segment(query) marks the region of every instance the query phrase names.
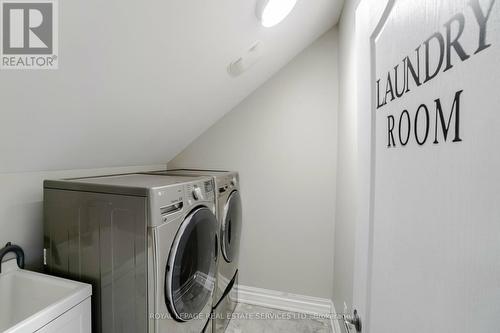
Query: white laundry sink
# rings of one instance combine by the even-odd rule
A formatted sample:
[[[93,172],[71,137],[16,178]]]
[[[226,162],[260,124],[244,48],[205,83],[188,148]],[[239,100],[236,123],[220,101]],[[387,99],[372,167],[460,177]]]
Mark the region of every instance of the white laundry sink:
[[[5,333],[46,332],[91,333],[90,299],[92,291],[90,285],[20,269],[18,268],[15,260],[10,260],[2,264],[2,272],[0,276],[0,331]]]

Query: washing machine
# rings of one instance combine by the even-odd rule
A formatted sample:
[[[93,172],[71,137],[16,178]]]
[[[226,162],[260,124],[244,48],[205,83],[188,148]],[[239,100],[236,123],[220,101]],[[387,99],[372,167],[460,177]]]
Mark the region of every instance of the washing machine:
[[[91,283],[93,287],[93,332],[154,333],[190,333],[211,332],[211,317],[216,278],[216,266],[218,247],[214,183],[211,177],[158,176],[139,174],[122,175],[62,180],[44,181],[44,265],[48,273]]]
[[[193,177],[206,176],[212,177],[215,185],[215,193],[216,214],[219,224],[218,229],[220,244],[217,265],[217,285],[214,296],[214,311],[213,332],[223,332],[226,328],[237,304],[238,263],[242,225],[242,208],[239,183],[239,172],[231,171],[203,170],[181,169],[150,172],[150,174],[160,175],[181,176],[189,176]]]

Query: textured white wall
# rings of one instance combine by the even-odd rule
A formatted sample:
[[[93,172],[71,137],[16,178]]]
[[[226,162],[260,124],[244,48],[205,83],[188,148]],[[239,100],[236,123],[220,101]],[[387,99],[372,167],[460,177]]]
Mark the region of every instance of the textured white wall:
[[[499,331],[500,322],[500,248],[499,244],[500,226],[500,157],[498,150],[500,121],[498,88],[500,84],[500,3],[492,0],[480,1],[457,0],[449,1],[422,0],[418,1],[395,1],[380,32],[375,38],[371,59],[375,76],[369,80],[358,77],[360,81],[375,82],[377,78],[384,78],[405,55],[414,53],[416,46],[422,43],[436,32],[449,42],[457,29],[459,19],[463,24],[458,40],[468,59],[460,58],[454,49],[426,48],[420,54],[420,79],[428,68],[438,71],[436,78],[424,81],[418,88],[409,80],[410,92],[374,111],[377,104],[372,102],[372,113],[360,113],[360,117],[372,120],[374,125],[371,137],[363,142],[372,144],[373,203],[371,221],[371,241],[370,301],[366,328],[371,332],[387,332],[402,326],[406,333],[447,331],[458,333]],[[412,136],[403,148],[398,135],[397,148],[388,148],[388,115],[399,119],[404,110],[410,113]],[[451,117],[452,104],[456,107],[451,123],[460,129],[459,136],[452,125],[446,141],[436,113],[437,98],[442,107],[443,117]],[[429,110],[429,133],[427,141],[421,145],[417,144],[416,133],[422,138],[423,120],[417,118],[417,111],[423,103]],[[418,313],[400,312],[391,321],[386,320],[398,309],[418,309]],[[366,104],[369,94],[358,96],[359,106]],[[442,56],[445,60],[440,68],[438,62]],[[375,6],[369,6],[372,18]],[[367,136],[371,131],[359,131]],[[400,132],[405,132],[404,123]]]
[[[474,331],[487,332],[496,330],[498,323],[498,262],[498,176],[499,160],[497,150],[499,120],[497,109],[499,98],[495,91],[498,67],[492,65],[499,56],[498,36],[500,20],[498,1],[492,11],[488,36],[493,46],[463,62],[453,57],[455,68],[437,78],[376,113],[371,108],[369,76],[370,58],[353,63],[356,54],[370,54],[354,47],[355,36],[372,24],[371,19],[379,17],[375,10],[383,1],[373,0],[355,30],[355,9],[357,0],[347,1],[339,27],[340,55],[339,161],[335,250],[334,299],[338,311],[342,309],[344,300],[350,303],[354,297],[356,307],[364,307],[367,298],[359,279],[359,265],[353,273],[354,239],[359,240],[360,231],[372,236],[371,252],[373,257],[370,279],[370,305],[360,312],[369,332],[386,332],[405,326],[405,332],[440,331],[467,332]],[[381,77],[404,57],[400,53],[411,52],[434,31],[444,31],[444,22],[465,8],[466,28],[460,40],[466,50],[475,50],[478,44],[477,26],[467,0],[443,1],[439,7],[433,0],[416,2],[397,1],[381,34],[376,39],[376,76]],[[464,89],[460,108],[463,143],[442,142],[436,146],[429,142],[420,148],[413,142],[398,151],[387,149],[386,115],[407,109],[415,111],[420,103],[426,103],[433,112],[434,99],[441,98],[447,115],[457,89]],[[368,199],[356,202],[356,198],[369,197],[369,178],[361,177],[370,167],[370,153],[372,139],[376,137],[374,153],[375,168],[373,220],[362,221],[359,217],[368,217]],[[403,312],[391,321],[387,321],[396,308],[419,309],[418,314]],[[367,237],[355,247],[364,253],[369,246]],[[371,137],[371,115],[376,119],[376,135]],[[483,8],[494,1],[480,1]],[[358,41],[369,45],[368,36]],[[356,86],[361,88],[360,95],[356,96]]]
[[[335,201],[336,189],[338,80],[337,63],[337,29],[332,29],[297,57],[274,77],[203,134],[168,164],[169,168],[180,167],[194,167],[232,169],[240,171],[243,203],[244,225],[241,247],[240,284],[288,292],[327,298],[332,296]]]

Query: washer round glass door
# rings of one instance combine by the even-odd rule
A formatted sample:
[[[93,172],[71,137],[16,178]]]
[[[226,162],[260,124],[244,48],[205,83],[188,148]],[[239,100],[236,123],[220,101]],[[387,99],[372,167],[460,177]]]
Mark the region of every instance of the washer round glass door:
[[[196,209],[188,215],[180,227],[171,248],[166,270],[165,287],[165,303],[176,321],[188,321],[195,318],[211,300],[215,285],[216,259],[217,242],[216,238],[217,222],[213,213],[206,207]]]
[[[241,198],[238,191],[235,190],[230,194],[228,199],[224,208],[224,215],[221,228],[221,245],[224,258],[228,263],[232,262],[238,256],[242,222],[242,209]]]

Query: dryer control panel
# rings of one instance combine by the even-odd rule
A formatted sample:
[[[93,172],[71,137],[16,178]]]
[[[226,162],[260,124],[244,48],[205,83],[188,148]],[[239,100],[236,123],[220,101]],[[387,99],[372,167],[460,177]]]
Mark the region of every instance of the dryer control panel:
[[[152,204],[152,209],[151,213],[153,226],[171,222],[189,212],[191,209],[200,204],[204,204],[213,211],[215,210],[214,199],[214,184],[212,178],[208,177],[199,177],[190,181],[171,185],[167,187],[157,188],[154,191],[154,195],[151,196]]]
[[[239,185],[239,177],[237,173],[231,173],[223,177],[218,178],[217,191],[219,196],[221,196],[225,194],[231,193],[233,189],[238,189]]]

